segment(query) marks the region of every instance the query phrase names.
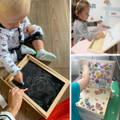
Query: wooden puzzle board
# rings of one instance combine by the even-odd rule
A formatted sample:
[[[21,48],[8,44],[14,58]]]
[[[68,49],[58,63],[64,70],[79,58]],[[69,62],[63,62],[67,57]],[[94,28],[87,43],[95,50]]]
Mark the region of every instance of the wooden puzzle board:
[[[110,93],[110,90],[102,89],[91,88],[87,88],[81,92],[80,97],[80,101],[75,104],[80,108],[85,109],[93,113],[97,114],[100,118],[104,118],[104,117],[106,110],[110,95],[111,91]]]
[[[120,42],[120,23],[117,24],[112,28],[106,32],[104,32],[105,35],[106,36],[98,39],[93,39],[88,49],[90,51],[96,53],[103,53],[110,49],[112,47]]]
[[[101,39],[93,40],[88,49],[88,51],[96,53],[102,53],[101,49],[102,51],[103,42],[104,44],[104,39],[103,38],[99,38]]]
[[[115,61],[102,60],[88,59],[81,59],[81,62],[85,60],[89,61],[89,73],[90,77],[89,84],[88,86],[92,88],[94,87],[97,88],[103,88],[110,89],[113,75],[114,70],[115,66]],[[80,78],[82,78],[82,64],[80,64]]]

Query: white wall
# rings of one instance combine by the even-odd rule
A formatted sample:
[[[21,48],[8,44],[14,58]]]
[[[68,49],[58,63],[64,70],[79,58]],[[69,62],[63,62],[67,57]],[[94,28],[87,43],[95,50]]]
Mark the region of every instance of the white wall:
[[[91,5],[90,15],[89,20],[94,20],[92,21],[102,19],[106,25],[108,25],[112,27],[113,26],[117,23],[120,22],[120,0],[110,0],[110,4],[108,5],[107,6],[104,2],[104,0],[89,0],[89,1]]]

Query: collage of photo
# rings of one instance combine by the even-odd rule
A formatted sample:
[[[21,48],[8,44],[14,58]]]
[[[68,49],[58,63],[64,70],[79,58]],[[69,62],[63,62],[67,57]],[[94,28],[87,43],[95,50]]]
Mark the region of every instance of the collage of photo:
[[[0,120],[120,120],[120,46],[120,0],[0,0]]]

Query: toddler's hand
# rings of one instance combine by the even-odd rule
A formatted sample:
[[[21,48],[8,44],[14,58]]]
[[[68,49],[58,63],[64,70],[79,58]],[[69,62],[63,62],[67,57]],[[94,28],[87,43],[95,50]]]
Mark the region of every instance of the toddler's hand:
[[[97,24],[100,24],[104,21],[101,20],[96,21]]]
[[[32,25],[27,26],[24,30],[24,32],[30,34],[34,32],[35,31]]]
[[[22,72],[18,72],[14,77],[15,80],[20,83],[23,82],[23,76]]]
[[[15,117],[18,112],[21,106],[24,93],[24,92],[28,90],[27,88],[25,89],[20,89],[16,87],[14,88],[9,91],[8,100],[8,104],[7,111],[11,113],[12,113]]]
[[[102,32],[97,32],[95,38],[96,39],[104,38],[105,36],[106,35]]]

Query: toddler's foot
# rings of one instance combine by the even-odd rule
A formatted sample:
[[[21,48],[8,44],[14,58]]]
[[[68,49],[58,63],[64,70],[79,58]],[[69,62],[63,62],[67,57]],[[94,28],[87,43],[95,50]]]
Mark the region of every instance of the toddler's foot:
[[[37,52],[33,49],[25,45],[21,45],[21,53],[24,54],[28,54],[35,55],[36,53]]]
[[[47,51],[43,49],[42,49],[38,51],[37,52],[36,58],[43,61],[49,61],[50,62],[56,59],[56,56],[54,54]]]

